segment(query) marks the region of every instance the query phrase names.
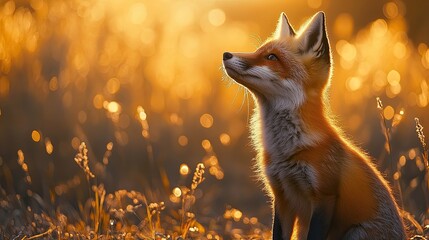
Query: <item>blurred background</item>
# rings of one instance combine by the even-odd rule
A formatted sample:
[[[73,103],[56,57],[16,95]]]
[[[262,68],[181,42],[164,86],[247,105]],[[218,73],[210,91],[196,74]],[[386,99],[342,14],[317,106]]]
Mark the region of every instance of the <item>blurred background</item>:
[[[200,219],[222,217],[227,206],[239,209],[243,215],[256,217],[264,226],[271,226],[271,213],[265,195],[252,170],[254,152],[250,146],[248,125],[253,107],[252,99],[244,90],[224,77],[221,67],[222,53],[226,51],[253,51],[273,32],[280,13],[284,11],[296,29],[317,11],[325,11],[334,64],[330,102],[339,124],[348,136],[372,156],[389,179],[399,190],[397,195],[404,209],[414,215],[420,224],[424,224],[428,201],[424,162],[413,118],[418,117],[423,126],[429,126],[429,48],[429,32],[428,1],[372,1],[310,0],[268,1],[246,0],[91,0],[8,0],[0,2],[0,183],[2,198],[10,194],[28,194],[28,188],[52,204],[67,202],[75,206],[89,194],[78,185],[85,185],[85,175],[74,160],[81,141],[86,142],[90,167],[108,193],[120,189],[141,191],[152,202],[165,201],[167,205],[178,204],[180,194],[171,190],[179,186],[190,184],[196,164],[202,161],[206,167],[205,180],[197,189],[196,212]],[[391,150],[389,155],[385,136],[386,128],[389,133]],[[384,103],[381,109],[377,108],[376,96]]]

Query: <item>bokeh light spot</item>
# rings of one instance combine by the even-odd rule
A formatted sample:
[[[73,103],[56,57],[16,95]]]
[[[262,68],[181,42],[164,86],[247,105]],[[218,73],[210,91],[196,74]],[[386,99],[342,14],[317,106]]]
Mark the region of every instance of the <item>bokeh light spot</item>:
[[[426,44],[424,43],[419,43],[417,49],[417,50],[420,55],[424,55],[424,54],[428,48]]]
[[[362,84],[362,79],[357,77],[352,77],[348,79],[347,78],[346,85],[347,89],[351,91],[355,91],[361,88]]]
[[[147,115],[143,107],[142,106],[138,106],[137,108],[138,116],[141,121],[146,121]]]
[[[94,96],[93,100],[93,104],[96,109],[102,109],[103,107],[104,97],[100,94],[98,94]]]
[[[78,149],[81,142],[79,138],[75,137],[73,137],[71,141],[71,146],[74,147],[72,148],[76,150]]]
[[[219,137],[220,142],[224,145],[225,145],[225,146],[230,144],[230,141],[231,139],[229,135],[225,133],[222,133]]]
[[[241,221],[240,220],[243,215],[241,211],[237,210],[235,212],[234,210],[233,217],[234,221],[239,222],[237,221]]]
[[[109,94],[114,94],[119,91],[120,87],[120,81],[116,78],[113,78],[109,79],[106,85],[106,89]]]
[[[184,164],[181,164],[180,167],[180,174],[183,175],[188,175],[189,173],[189,169],[188,165]]]
[[[397,84],[398,85],[391,85],[389,89],[390,91],[393,95],[394,96],[398,95],[401,91],[402,89],[401,85]]]
[[[383,111],[383,117],[384,115],[385,119],[390,120],[393,118],[395,110],[394,112],[394,110],[392,106],[386,106]]]
[[[46,138],[45,141],[45,147],[46,151],[49,155],[52,154],[52,153],[54,149],[53,145],[50,139],[48,138]]]
[[[23,152],[20,148],[17,152],[18,157],[18,161],[17,159],[19,165],[22,165],[24,163],[25,157]]]
[[[216,8],[211,10],[210,10],[208,14],[208,19],[211,25],[212,24],[214,26],[220,26],[224,23],[226,18],[225,14],[223,10],[218,8]]]
[[[400,156],[399,160],[399,164],[401,167],[405,166],[406,162],[406,158],[403,154],[402,156]]]
[[[357,51],[355,46],[344,40],[339,40],[336,45],[336,49],[340,56],[347,61],[351,61],[354,60],[357,54]]]
[[[207,114],[203,114],[200,118],[200,123],[204,128],[208,128],[212,127],[213,123],[213,119],[212,115],[205,113]]]
[[[372,23],[371,28],[371,33],[376,37],[381,37],[385,35],[388,29],[388,27],[386,21],[383,19],[378,19]]]
[[[40,133],[36,130],[33,130],[31,134],[32,140],[35,142],[39,142],[41,138],[41,137]]]
[[[183,147],[187,145],[188,143],[188,138],[186,136],[182,135],[180,137],[179,135],[178,141],[179,145]]]
[[[419,178],[417,177],[415,178],[413,178],[410,182],[409,186],[412,188],[416,188],[417,187],[419,182]]]
[[[400,172],[395,172],[393,176],[394,180],[398,180],[399,179],[401,175]]]
[[[211,150],[212,146],[211,147],[211,142],[208,140],[206,139],[201,142],[203,143],[201,143],[203,148],[207,151]]]
[[[383,12],[386,17],[391,19],[397,17],[399,12],[399,10],[397,4],[394,2],[387,2],[383,7]]]
[[[172,113],[169,118],[170,122],[175,125],[181,125],[182,121],[182,120],[178,115],[177,113]]]
[[[175,187],[172,192],[174,195],[174,196],[178,198],[179,197],[181,197],[182,193],[181,189],[179,187]]]
[[[399,84],[400,80],[400,76],[399,72],[395,70],[391,70],[391,72],[390,70],[387,76],[387,80],[390,85],[394,86]]]
[[[113,147],[113,142],[109,142],[106,146],[106,148],[108,151],[112,151]]]
[[[110,102],[105,101],[103,104],[104,107],[111,113],[117,113],[121,111],[121,107],[118,103],[114,101]]]
[[[52,91],[56,91],[58,88],[58,81],[57,77],[52,77],[49,82],[49,90]]]
[[[87,119],[87,115],[85,111],[79,111],[78,115],[78,119],[79,123],[83,124],[84,123],[85,123]]]
[[[410,149],[408,153],[409,160],[410,159],[412,160],[415,159],[417,154],[416,153],[415,149]]]

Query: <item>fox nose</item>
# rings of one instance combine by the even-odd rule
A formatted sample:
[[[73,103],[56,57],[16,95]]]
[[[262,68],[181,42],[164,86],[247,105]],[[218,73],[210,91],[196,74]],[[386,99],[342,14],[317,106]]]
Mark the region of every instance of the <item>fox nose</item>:
[[[227,60],[232,58],[234,56],[229,52],[224,52],[223,55],[223,60]]]

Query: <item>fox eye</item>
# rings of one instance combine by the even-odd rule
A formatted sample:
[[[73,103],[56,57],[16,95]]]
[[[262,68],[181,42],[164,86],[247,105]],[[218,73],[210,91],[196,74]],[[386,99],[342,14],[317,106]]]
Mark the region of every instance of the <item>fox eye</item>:
[[[271,61],[277,61],[278,59],[278,57],[274,54],[270,54],[266,56],[266,60],[267,59]]]

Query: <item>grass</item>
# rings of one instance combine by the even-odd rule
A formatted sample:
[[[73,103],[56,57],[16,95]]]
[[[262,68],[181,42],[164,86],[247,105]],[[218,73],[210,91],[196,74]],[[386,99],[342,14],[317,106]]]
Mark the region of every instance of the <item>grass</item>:
[[[143,193],[136,191],[118,190],[111,193],[107,193],[102,183],[98,183],[97,176],[91,171],[86,142],[81,142],[74,160],[82,170],[88,186],[89,198],[82,202],[78,202],[78,209],[68,206],[55,205],[44,201],[38,194],[31,191],[31,178],[26,167],[22,151],[18,151],[18,161],[26,173],[26,179],[28,186],[25,196],[2,193],[6,198],[1,201],[0,220],[2,224],[0,228],[0,236],[5,239],[35,239],[39,238],[62,239],[174,239],[224,239],[227,235],[232,239],[266,239],[269,235],[269,229],[258,222],[257,218],[244,216],[240,210],[228,206],[223,216],[210,220],[206,226],[199,222],[198,217],[193,211],[194,205],[198,198],[196,191],[199,185],[204,182],[205,167],[204,163],[197,163],[190,186],[181,186],[173,188],[170,203],[160,202],[149,202]],[[74,184],[74,179],[65,185],[57,186],[62,191],[67,191],[66,188],[82,187],[86,184]],[[103,161],[107,166],[109,153],[114,146],[109,142]],[[213,160],[214,153],[210,153],[209,159]]]
[[[207,220],[205,216],[196,215],[195,203],[200,197],[197,191],[199,186],[205,182],[206,166],[214,166],[214,173],[220,171],[216,156],[208,140],[202,144],[207,154],[203,163],[198,163],[189,186],[179,186],[171,189],[170,199],[159,202],[149,202],[144,194],[138,191],[118,190],[110,193],[106,192],[104,184],[100,183],[90,166],[89,151],[85,142],[81,142],[74,160],[81,169],[83,174],[73,178],[65,184],[55,186],[58,192],[67,192],[69,188],[81,188],[88,185],[88,199],[77,203],[77,208],[70,205],[58,204],[55,198],[60,196],[52,196],[51,202],[47,202],[40,196],[32,190],[32,181],[23,151],[17,151],[18,162],[25,174],[25,180],[27,188],[25,195],[14,194],[8,194],[2,189],[3,199],[0,204],[0,236],[4,239],[36,239],[40,238],[61,239],[170,239],[178,240],[183,239],[268,239],[270,235],[270,228],[258,222],[258,218],[245,216],[240,210],[228,206],[223,215]],[[429,228],[424,214],[418,219],[403,209],[402,214],[411,235],[411,239],[429,239]],[[425,167],[423,172],[425,181],[421,183],[427,194],[429,185],[428,178],[428,151],[422,126],[418,118],[415,118],[417,136],[421,145],[420,155],[415,157],[417,163],[420,156]],[[377,108],[381,111],[380,120],[386,139],[386,153],[390,155],[391,143],[394,131],[400,122],[399,118],[390,122],[384,118],[382,101],[377,97]],[[395,181],[394,187],[398,192],[402,204],[404,195],[401,189],[401,168],[405,163],[395,162],[393,157],[389,156],[385,159],[392,162],[387,165],[392,169],[388,169]],[[105,171],[113,150],[113,143],[109,142],[103,157],[103,171]],[[145,139],[149,141],[149,130],[147,122],[142,122]],[[84,178],[87,184],[78,180]],[[141,122],[147,120],[140,117]]]
[[[391,178],[394,179],[393,188],[396,193],[397,191],[398,200],[401,206],[401,213],[404,220],[410,236],[410,239],[428,239],[429,235],[429,225],[422,226],[416,218],[404,209],[404,199],[403,201],[404,194],[402,190],[401,175],[401,169],[405,164],[394,160],[391,156],[391,135],[395,132],[395,128],[400,124],[404,114],[403,112],[395,116],[389,125],[383,113],[384,109],[382,101],[378,97],[376,98],[377,104],[377,108],[380,112],[380,121],[385,139],[386,139],[385,148],[387,155],[386,159],[389,163],[386,171]],[[421,168],[425,181],[421,183],[426,195],[429,193],[429,188],[428,175],[429,171],[428,162],[428,151],[425,140],[425,136],[423,131],[423,127],[420,123],[419,118],[414,118],[416,123],[416,130],[417,136],[421,145],[421,149],[420,150],[422,161],[420,159],[420,164],[424,164],[424,168]],[[379,161],[379,165],[384,162]],[[423,215],[423,219],[427,218]]]

